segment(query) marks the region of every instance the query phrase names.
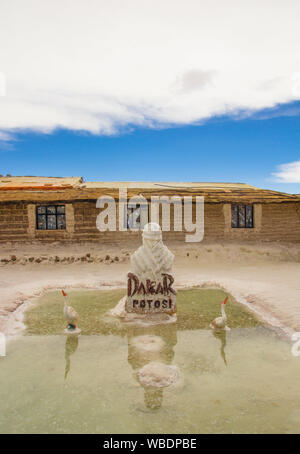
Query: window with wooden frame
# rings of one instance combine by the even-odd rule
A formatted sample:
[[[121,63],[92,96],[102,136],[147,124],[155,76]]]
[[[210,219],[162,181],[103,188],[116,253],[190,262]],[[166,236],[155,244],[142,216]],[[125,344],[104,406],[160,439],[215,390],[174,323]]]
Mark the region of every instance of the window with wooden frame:
[[[149,215],[149,208],[148,204],[142,204],[144,203],[139,204],[134,203],[132,204],[128,203],[127,207],[127,211],[125,211],[125,219],[124,226],[128,229],[134,230],[138,230],[143,229],[144,225],[148,223]]]
[[[36,206],[36,228],[39,230],[62,230],[66,229],[65,205],[45,205],[43,206]]]
[[[233,204],[231,207],[231,224],[232,228],[254,228],[254,209],[253,205],[237,204]]]

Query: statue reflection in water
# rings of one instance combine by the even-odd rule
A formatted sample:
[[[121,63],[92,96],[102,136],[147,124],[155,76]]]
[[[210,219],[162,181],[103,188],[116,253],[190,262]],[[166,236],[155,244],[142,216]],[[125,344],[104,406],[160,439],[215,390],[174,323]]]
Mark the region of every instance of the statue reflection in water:
[[[66,340],[65,347],[65,363],[66,361],[65,369],[65,373],[64,377],[66,381],[69,371],[70,371],[71,361],[70,359],[71,355],[75,353],[78,347],[79,341],[79,336],[74,334],[70,335],[68,335]]]
[[[135,378],[144,389],[144,402],[147,408],[153,410],[157,410],[162,406],[163,398],[163,388],[168,386],[168,378],[169,369],[164,366],[171,366],[174,358],[174,348],[177,342],[177,329],[176,324],[171,324],[160,326],[152,326],[148,328],[142,328],[135,327],[127,331],[128,343],[128,362],[133,369]],[[145,380],[141,380],[141,372],[146,365],[150,366],[149,372]],[[154,365],[152,370],[150,367]],[[172,373],[174,371],[170,368]]]

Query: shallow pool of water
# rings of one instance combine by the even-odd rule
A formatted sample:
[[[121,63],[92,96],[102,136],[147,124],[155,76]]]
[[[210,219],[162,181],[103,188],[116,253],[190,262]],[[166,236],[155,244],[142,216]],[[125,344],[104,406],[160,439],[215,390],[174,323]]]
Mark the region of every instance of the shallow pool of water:
[[[176,324],[147,327],[128,326],[108,316],[107,311],[114,306],[123,295],[125,291],[70,291],[70,302],[79,314],[82,334],[78,337],[64,335],[65,322],[62,314],[63,302],[59,291],[45,293],[26,313],[25,321],[27,328],[21,337],[9,343],[6,357],[0,357],[0,433],[249,433],[300,432],[300,399],[299,386],[300,358],[291,355],[291,342],[283,339],[271,329],[263,325],[251,314],[231,298],[227,308],[229,332],[218,334],[210,330],[209,323],[220,313],[220,303],[225,295],[221,290],[203,289],[179,290],[178,299],[178,320]],[[139,379],[138,371],[152,361],[177,366],[179,380],[171,386],[158,388],[144,385]],[[145,349],[139,347],[139,336],[152,336],[159,348]]]

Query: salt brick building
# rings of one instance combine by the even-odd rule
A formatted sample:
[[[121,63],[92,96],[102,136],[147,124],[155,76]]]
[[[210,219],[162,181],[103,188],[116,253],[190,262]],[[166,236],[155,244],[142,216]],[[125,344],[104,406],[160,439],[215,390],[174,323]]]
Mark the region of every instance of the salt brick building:
[[[26,241],[30,240],[49,241],[95,241],[105,243],[125,243],[138,238],[139,231],[119,231],[117,222],[117,231],[100,232],[96,226],[96,220],[100,210],[95,203],[100,196],[111,196],[118,202],[120,188],[127,188],[128,199],[135,196],[142,196],[149,201],[153,195],[173,197],[196,196],[204,196],[204,240],[215,241],[222,240],[300,242],[300,196],[256,188],[247,184],[223,183],[208,183],[108,182],[84,182],[81,177],[64,178],[46,177],[0,177],[0,241]],[[187,231],[174,231],[174,207],[171,203],[171,230],[164,233],[164,239],[184,241]],[[130,213],[130,207],[125,217]]]

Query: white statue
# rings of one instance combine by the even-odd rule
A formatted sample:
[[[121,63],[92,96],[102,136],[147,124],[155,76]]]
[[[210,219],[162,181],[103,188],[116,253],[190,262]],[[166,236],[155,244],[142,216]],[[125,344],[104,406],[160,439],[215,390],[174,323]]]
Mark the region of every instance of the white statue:
[[[131,257],[131,270],[128,274],[127,294],[111,312],[112,315],[118,316],[128,321],[139,319],[148,322],[155,319],[157,323],[162,322],[172,322],[176,321],[176,291],[173,286],[174,280],[172,273],[172,268],[174,256],[163,243],[162,238],[162,232],[160,226],[156,223],[147,223],[142,232],[143,244]],[[150,318],[151,314],[158,317]]]
[[[126,308],[127,312],[148,313],[159,313],[164,312],[170,314],[176,313],[176,292],[173,287],[174,279],[171,273],[174,256],[163,243],[161,228],[157,223],[149,223],[144,227],[143,234],[143,244],[131,257],[131,272],[128,273],[128,280]]]
[[[143,244],[131,257],[131,271],[141,279],[150,279],[157,281],[161,279],[163,273],[171,273],[171,271],[174,259],[174,255],[169,250],[163,243],[162,238],[162,232],[158,223],[147,223],[142,232]]]

